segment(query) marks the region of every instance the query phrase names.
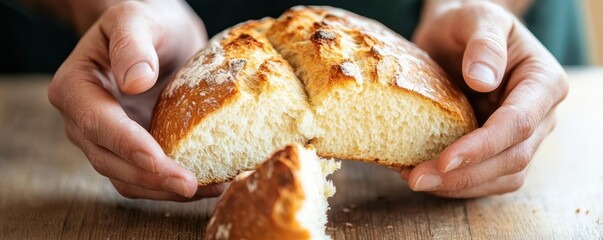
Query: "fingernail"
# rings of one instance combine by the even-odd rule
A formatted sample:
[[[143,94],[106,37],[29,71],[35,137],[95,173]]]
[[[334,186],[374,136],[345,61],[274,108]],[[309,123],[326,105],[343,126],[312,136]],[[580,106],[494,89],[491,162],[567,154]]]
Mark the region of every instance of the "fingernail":
[[[138,63],[133,66],[126,72],[123,84],[124,87],[134,81],[143,78],[151,78],[155,75],[151,67],[148,63],[144,62],[139,62],[141,63]]]
[[[180,195],[187,197],[189,197],[186,183],[183,179],[175,177],[169,177],[169,178],[165,180],[165,184],[169,190]]]
[[[491,68],[486,65],[482,63],[474,63],[470,66],[469,71],[469,77],[482,82],[489,85],[493,85],[496,84],[496,77],[494,72]]]
[[[461,166],[461,165],[464,161],[463,159],[457,156],[456,156],[452,158],[452,159],[448,164],[445,169],[444,172],[448,172],[452,170],[456,169]]]
[[[424,173],[418,178],[415,184],[414,191],[428,191],[433,190],[441,184],[441,178],[439,175],[430,173]]]
[[[149,171],[153,173],[158,173],[155,168],[153,158],[149,155],[142,152],[135,152],[133,155],[133,159],[137,165],[148,171]]]

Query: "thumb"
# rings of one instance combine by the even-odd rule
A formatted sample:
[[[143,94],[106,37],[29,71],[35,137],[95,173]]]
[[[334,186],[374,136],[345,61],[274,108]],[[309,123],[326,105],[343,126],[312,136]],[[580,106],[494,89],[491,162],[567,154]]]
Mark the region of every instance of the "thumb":
[[[489,92],[494,90],[500,85],[507,66],[507,40],[512,24],[511,19],[496,19],[486,17],[483,21],[473,22],[473,29],[468,29],[466,38],[466,47],[463,57],[462,70],[463,76],[468,86],[472,89],[479,92]]]
[[[159,69],[159,64],[155,44],[157,36],[158,36],[156,22],[150,13],[150,8],[143,3],[131,1],[122,3],[108,10],[104,17],[109,18],[102,22],[101,29],[108,38],[109,44],[109,56],[113,73],[122,92],[130,94],[136,94],[144,92],[151,88],[157,80]]]

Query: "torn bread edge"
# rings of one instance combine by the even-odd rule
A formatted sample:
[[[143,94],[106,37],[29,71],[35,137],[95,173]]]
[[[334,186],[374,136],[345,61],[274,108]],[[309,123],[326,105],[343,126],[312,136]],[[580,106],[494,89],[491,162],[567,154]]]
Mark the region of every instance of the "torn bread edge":
[[[327,199],[335,194],[335,186],[326,177],[340,168],[340,162],[320,158],[316,155],[314,147],[310,145],[303,147],[298,144],[289,144],[283,149],[276,152],[253,172],[241,174],[231,185],[217,205],[213,215],[208,224],[204,239],[331,239],[326,233],[327,213],[329,207]]]

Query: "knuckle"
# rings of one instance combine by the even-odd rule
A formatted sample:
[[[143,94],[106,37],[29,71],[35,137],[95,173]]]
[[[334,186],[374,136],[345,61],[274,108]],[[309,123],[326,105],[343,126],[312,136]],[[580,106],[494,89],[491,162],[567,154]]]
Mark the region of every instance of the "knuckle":
[[[498,142],[494,139],[496,139],[496,130],[494,129],[489,129],[486,133],[487,138],[484,139],[480,142],[479,143],[483,152],[487,156],[492,156],[498,153],[497,146]]]
[[[101,157],[98,157],[98,154],[91,153],[87,154],[86,154],[93,168],[100,174],[106,177],[112,178],[111,177],[111,171],[109,166],[103,161]]]
[[[76,118],[77,124],[81,131],[84,138],[94,143],[98,142],[98,120],[93,110],[87,109],[81,109],[79,114]]]
[[[48,92],[47,93],[49,102],[53,105],[53,106],[58,107],[59,103],[59,96],[60,86],[59,86],[61,81],[55,76],[52,80],[48,88]]]
[[[524,111],[519,110],[515,110],[514,112],[513,110],[513,117],[514,123],[518,136],[521,141],[527,140],[534,132],[537,125],[537,119],[532,113]]]
[[[113,184],[117,192],[122,196],[126,198],[133,199],[137,198],[137,195],[134,194],[126,184],[115,182],[113,182]]]
[[[506,42],[505,44],[506,39],[502,39],[498,33],[490,31],[482,32],[473,40],[473,44],[478,47],[483,48],[487,48],[498,57],[504,60],[506,56]]]
[[[551,125],[550,128],[549,128],[547,133],[550,133],[556,128],[557,124],[557,119],[555,115],[554,114],[550,117],[552,117],[551,121]]]
[[[142,43],[135,38],[131,37],[131,35],[129,34],[123,34],[125,30],[122,29],[121,31],[115,31],[111,37],[110,42],[109,56],[115,56],[118,54],[123,53],[127,53],[128,48],[129,49],[133,49],[137,47],[142,44]]]
[[[47,92],[49,102],[55,107],[60,110],[63,110],[70,107],[70,104],[74,104],[70,94],[72,93],[71,88],[75,79],[81,79],[78,75],[77,69],[73,69],[73,67],[68,64],[64,63],[57,71],[53,77],[48,87]]]
[[[76,144],[76,145],[78,144],[78,140],[76,136],[70,132],[66,127],[65,129],[65,133],[68,139],[72,144]]]
[[[68,121],[63,121],[65,122],[64,126],[65,124],[64,130],[66,135],[71,142],[79,146],[80,142],[80,138],[79,140],[78,135],[75,131],[76,131],[73,126],[70,126],[72,125],[66,122]]]
[[[513,192],[518,190],[522,188],[525,182],[525,175],[521,174],[516,174],[512,179],[509,186],[508,192]]]
[[[511,173],[517,173],[521,172],[527,168],[531,160],[532,156],[531,151],[530,151],[526,149],[522,149],[515,152],[515,156],[513,160],[509,162],[512,166],[510,167]]]
[[[561,100],[563,99],[568,95],[569,91],[569,83],[567,75],[565,72],[566,71],[561,70],[561,72],[558,76],[557,80],[559,89],[561,94],[561,99],[558,100]]]
[[[130,158],[128,159],[124,159],[127,160],[131,160],[131,155],[130,153],[129,155],[127,150],[132,148],[129,147],[128,138],[126,137],[127,133],[122,131],[120,131],[112,134],[112,139],[109,143],[112,151],[113,151],[118,155],[123,158]]]
[[[116,119],[116,125],[123,127],[121,131],[116,131],[112,135],[112,139],[109,143],[112,151],[125,160],[130,161],[134,159],[135,147],[136,143],[132,141],[137,141],[129,136],[140,136],[138,126],[135,122],[126,117],[125,118]]]
[[[89,149],[85,151],[88,159],[95,171],[102,175],[111,179],[115,179],[119,178],[119,171],[117,171],[114,165],[109,162],[106,158],[107,156],[103,153],[90,147],[86,147]]]
[[[451,190],[458,190],[467,189],[473,187],[475,184],[475,180],[471,175],[463,174],[461,175],[459,175],[453,185]]]

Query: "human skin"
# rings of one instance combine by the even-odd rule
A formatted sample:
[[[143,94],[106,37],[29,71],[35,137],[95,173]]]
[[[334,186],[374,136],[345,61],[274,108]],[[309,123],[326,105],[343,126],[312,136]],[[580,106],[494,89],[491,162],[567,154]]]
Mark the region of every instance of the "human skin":
[[[117,4],[107,9],[93,25],[89,27],[71,54],[56,72],[48,91],[49,100],[62,114],[68,137],[83,150],[95,170],[109,178],[119,193],[127,198],[142,198],[160,200],[185,201],[217,196],[222,192],[222,185],[214,185],[198,189],[195,175],[168,157],[147,130],[153,106],[161,90],[177,69],[206,43],[207,39],[203,23],[183,1],[156,0],[142,2],[130,1]]]
[[[523,185],[530,161],[541,142],[551,132],[555,125],[555,107],[568,93],[567,75],[556,60],[513,14],[498,5],[485,1],[453,1],[435,0],[428,4],[420,24],[413,38],[414,42],[429,53],[463,88],[473,106],[478,121],[482,126],[445,148],[437,158],[423,163],[413,168],[402,169],[401,176],[408,181],[410,189],[431,193],[438,196],[456,198],[467,198],[506,193],[517,190]]]
[[[203,46],[207,39],[203,24],[183,1],[148,0],[119,3],[115,0],[97,7],[79,6],[85,1],[63,0],[74,9],[88,9],[89,15],[76,10],[69,18],[79,32],[85,33],[76,47],[54,76],[48,92],[50,102],[62,112],[68,137],[82,149],[95,169],[101,174],[109,178],[119,193],[125,197],[161,200],[185,201],[220,195],[223,186],[215,185],[198,189],[194,174],[168,158],[147,130],[153,106],[161,90],[174,71]],[[442,197],[475,197],[507,192],[518,189],[523,182],[530,159],[542,140],[554,126],[554,106],[568,94],[565,74],[555,59],[510,12],[496,4],[514,7],[512,11],[518,15],[525,10],[522,5],[499,0],[497,4],[482,1],[427,0],[420,24],[414,37],[414,42],[427,51],[462,85],[484,125],[446,148],[438,158],[426,162],[412,169],[403,169],[401,174],[412,190],[429,192]],[[481,67],[471,69],[481,62]]]

